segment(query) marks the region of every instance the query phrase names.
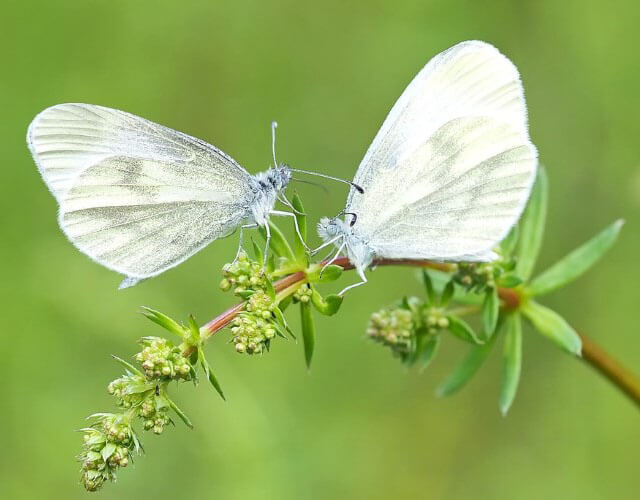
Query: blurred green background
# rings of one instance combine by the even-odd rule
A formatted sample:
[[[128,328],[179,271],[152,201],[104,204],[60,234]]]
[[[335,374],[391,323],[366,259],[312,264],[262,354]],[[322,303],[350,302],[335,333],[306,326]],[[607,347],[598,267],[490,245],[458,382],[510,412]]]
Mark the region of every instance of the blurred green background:
[[[2,406],[0,412],[0,498],[84,498],[74,459],[82,440],[77,430],[87,414],[113,408],[104,386],[122,371],[108,355],[131,356],[138,337],[159,332],[136,312],[139,305],[152,306],[182,319],[192,312],[203,323],[233,302],[218,290],[219,268],[233,255],[236,237],[214,244],[174,270],[128,291],[116,291],[120,277],[91,262],[68,243],[56,224],[56,204],[39,177],[24,141],[27,124],[43,108],[61,102],[90,102],[126,110],[213,142],[253,172],[266,169],[270,160],[269,122],[279,120],[278,157],[294,165],[350,178],[388,110],[408,82],[430,57],[461,40],[478,38],[494,43],[519,66],[527,93],[532,135],[550,176],[550,215],[540,266],[548,265],[616,218],[628,220],[614,251],[583,279],[544,301],[638,372],[640,345],[637,318],[640,275],[639,43],[637,2],[604,3],[594,0],[494,2],[458,1],[246,1],[224,2],[4,1],[0,21],[0,88],[2,152],[0,214]],[[224,404],[209,387],[180,386],[176,397],[197,426],[192,432],[180,425],[159,437],[144,435],[147,453],[102,492],[102,498],[257,498],[632,499],[640,492],[640,431],[637,408],[582,363],[569,358],[544,339],[526,332],[522,384],[510,416],[502,419],[497,410],[499,351],[464,392],[442,401],[432,391],[466,350],[458,341],[449,338],[433,366],[426,373],[408,372],[383,349],[364,341],[363,332],[370,312],[420,287],[412,270],[395,268],[372,272],[369,285],[353,290],[339,316],[320,319],[313,371],[305,371],[301,346],[279,340],[267,357],[238,357],[223,333],[207,349],[230,400]],[[346,194],[342,186],[330,183],[330,197],[311,187],[300,188],[309,211],[318,216],[339,212]]]

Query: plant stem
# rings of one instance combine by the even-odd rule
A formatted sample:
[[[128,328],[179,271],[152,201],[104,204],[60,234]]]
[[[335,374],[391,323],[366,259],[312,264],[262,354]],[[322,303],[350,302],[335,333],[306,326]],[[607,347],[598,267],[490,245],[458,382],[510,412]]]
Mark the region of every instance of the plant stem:
[[[580,334],[582,342],[582,359],[590,365],[629,397],[634,403],[640,407],[640,379],[624,367],[590,339]],[[244,308],[245,303],[241,302],[230,308],[201,327],[201,339],[205,341],[229,324]],[[430,268],[446,272],[452,272],[456,266],[448,263],[409,259],[377,259],[373,261],[372,266],[404,266]],[[508,288],[498,288],[498,294],[503,303],[503,307],[514,309],[520,305],[520,294],[516,289]],[[296,290],[291,286],[306,279],[305,272],[296,272],[274,283],[274,288],[277,293],[288,288]],[[339,257],[332,264],[340,266],[345,270],[355,269],[346,257]],[[185,356],[190,356],[191,352],[184,352]],[[319,264],[324,265],[326,260]]]

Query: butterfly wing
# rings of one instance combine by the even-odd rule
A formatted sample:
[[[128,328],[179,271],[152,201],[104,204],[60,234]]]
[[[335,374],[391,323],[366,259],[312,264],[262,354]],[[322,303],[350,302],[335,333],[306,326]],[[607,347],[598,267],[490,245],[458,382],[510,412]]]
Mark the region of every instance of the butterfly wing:
[[[59,223],[65,234],[77,248],[104,266],[136,279],[151,277],[179,264],[215,239],[226,236],[235,230],[242,219],[249,214],[254,195],[249,183],[240,181],[232,170],[200,163],[196,160],[181,162],[113,156],[83,170],[60,199]]]
[[[229,234],[248,213],[254,196],[255,180],[231,158],[210,144],[128,113],[104,107],[86,104],[61,104],[45,110],[34,119],[28,130],[27,141],[45,182],[60,204],[59,221],[64,232],[79,249],[98,262],[132,278],[127,283],[155,275],[180,263],[211,241]]]
[[[457,117],[474,115],[496,117],[527,134],[526,106],[519,74],[514,64],[490,44],[479,41],[464,41],[433,57],[415,77],[392,108],[361,162],[353,181],[366,190],[382,170],[395,168],[430,136],[444,124]],[[356,191],[351,189],[347,203],[348,210],[356,211],[362,198]]]
[[[381,256],[392,258],[404,257],[461,260],[489,260],[496,256],[490,251],[517,220],[525,204],[535,176],[537,162],[535,149],[529,140],[524,96],[518,72],[514,65],[494,47],[484,42],[472,41],[460,43],[435,57],[417,75],[393,107],[362,161],[354,179],[365,191],[364,195],[351,190],[347,203],[347,211],[358,213],[358,220],[353,229]]]
[[[508,124],[491,117],[464,117],[452,120],[441,127],[422,145],[393,170],[382,170],[368,187],[360,206],[358,220],[354,228],[370,246],[378,256],[392,258],[427,258],[443,260],[491,260],[496,256],[490,251],[503,238],[522,212],[535,175],[537,160],[535,149],[522,133]]]
[[[76,103],[65,103],[47,108],[34,118],[27,131],[27,142],[44,181],[57,200],[69,189],[74,178],[83,170],[110,156],[123,156],[160,159],[171,162],[186,162],[197,156],[210,158],[214,165],[220,164],[227,170],[235,170],[238,177],[248,176],[247,172],[232,159],[215,147],[195,138],[126,112],[95,105]]]

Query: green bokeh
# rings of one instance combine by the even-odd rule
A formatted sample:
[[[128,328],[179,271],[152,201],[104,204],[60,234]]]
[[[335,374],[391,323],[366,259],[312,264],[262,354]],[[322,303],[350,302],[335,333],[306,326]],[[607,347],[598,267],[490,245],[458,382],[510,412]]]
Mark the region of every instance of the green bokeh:
[[[228,2],[4,1],[0,19],[1,184],[0,217],[2,397],[0,411],[0,498],[84,498],[73,457],[79,450],[84,415],[112,408],[104,386],[121,371],[108,354],[132,355],[136,338],[157,331],[135,311],[145,304],[182,318],[192,312],[203,322],[232,303],[217,288],[220,266],[234,254],[235,237],[218,242],[174,270],[128,291],[117,292],[118,277],[75,251],[56,226],[56,204],[39,177],[24,141],[27,124],[43,107],[62,102],[89,102],[127,110],[215,143],[254,173],[267,167],[270,159],[269,121],[279,120],[278,155],[295,166],[350,177],[385,115],[408,81],[431,56],[461,40],[477,38],[493,42],[519,66],[528,98],[531,133],[549,173],[551,189],[548,229],[540,265],[549,264],[616,218],[628,220],[619,242],[606,259],[580,281],[545,301],[637,371],[640,357],[637,315],[640,275],[640,191],[639,4],[635,2],[563,1],[428,1],[312,2],[259,0]],[[197,426],[193,432],[179,425],[161,437],[145,436],[147,455],[105,488],[101,498],[169,498],[254,499],[260,498],[633,499],[640,490],[640,432],[637,409],[596,374],[529,331],[525,333],[523,378],[516,404],[506,419],[496,410],[500,360],[497,352],[469,387],[451,399],[437,400],[432,391],[464,351],[459,342],[449,338],[435,363],[423,374],[405,371],[385,350],[362,340],[368,314],[403,294],[420,291],[412,270],[382,269],[370,274],[370,284],[352,291],[338,317],[320,318],[313,371],[306,373],[301,345],[277,341],[270,355],[255,359],[236,355],[223,334],[207,348],[230,400],[224,404],[209,387],[182,386],[176,396]],[[344,203],[345,189],[330,183],[331,194],[301,186],[307,209],[317,216],[337,213]]]

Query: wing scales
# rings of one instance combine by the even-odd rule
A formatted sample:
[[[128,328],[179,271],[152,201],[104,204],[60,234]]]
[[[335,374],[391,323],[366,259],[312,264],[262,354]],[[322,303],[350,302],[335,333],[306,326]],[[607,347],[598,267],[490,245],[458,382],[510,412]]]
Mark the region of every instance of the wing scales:
[[[204,171],[220,168],[225,170],[229,182],[246,183],[249,174],[231,158],[213,146],[195,138],[128,113],[96,105],[69,103],[53,106],[43,111],[32,121],[27,134],[27,142],[46,184],[58,200],[70,187],[75,177],[86,168],[96,164],[110,156],[125,156],[161,160],[168,162],[187,162],[193,159],[192,168]]]
[[[527,122],[525,100],[518,72],[514,65],[494,47],[484,42],[476,41],[467,41],[458,44],[433,58],[416,76],[394,105],[364,157],[353,181],[364,188],[365,192],[382,170],[395,169],[443,125],[455,118],[466,116],[490,116],[504,121],[527,136]],[[347,210],[358,212],[363,197],[351,189],[347,202]]]
[[[254,194],[249,183],[243,185],[232,182],[228,172],[203,169],[197,158],[184,162],[143,159],[124,156],[113,156],[83,170],[74,180],[71,188],[61,196],[59,220],[62,229],[75,246],[100,264],[133,278],[144,278],[156,275],[182,262],[212,241],[230,234],[249,213]]]
[[[393,258],[432,258],[446,260],[479,260],[489,258],[491,249],[504,237],[523,209],[534,178],[537,160],[535,148],[521,132],[510,125],[490,117],[465,117],[452,120],[443,126],[409,157],[394,169],[380,171],[362,197],[354,231],[368,243],[378,256]]]

